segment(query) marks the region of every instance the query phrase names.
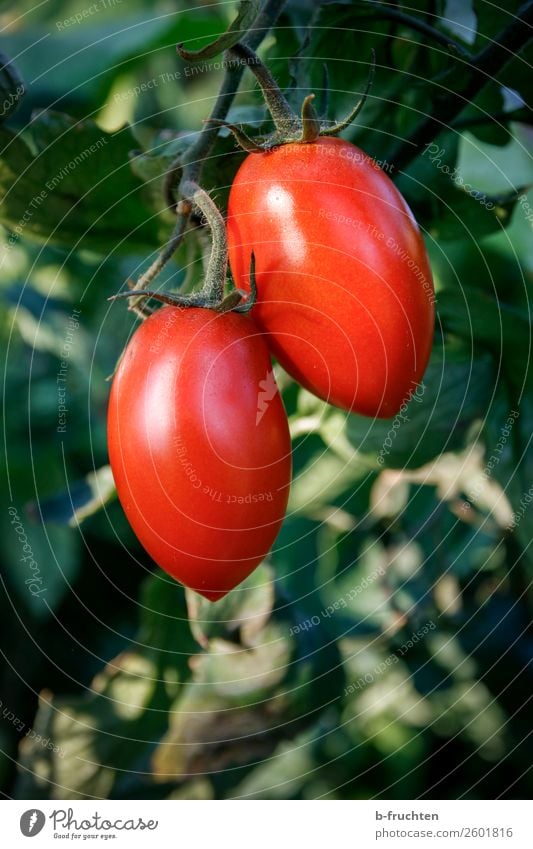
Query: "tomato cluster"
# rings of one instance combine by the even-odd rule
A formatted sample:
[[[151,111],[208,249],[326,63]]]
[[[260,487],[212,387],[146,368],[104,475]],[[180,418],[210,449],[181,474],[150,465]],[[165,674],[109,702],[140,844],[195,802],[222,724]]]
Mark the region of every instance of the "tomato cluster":
[[[415,389],[427,365],[433,334],[433,285],[423,242],[413,215],[392,182],[367,155],[346,141],[322,138],[311,144],[293,143],[247,157],[236,176],[230,194],[227,225],[230,262],[236,286],[256,296],[252,317],[231,311],[178,305],[161,307],[141,324],[124,352],[111,388],[108,423],[109,456],[121,504],[136,535],[155,561],[173,577],[214,601],[241,582],[263,559],[275,539],[286,509],[291,477],[291,451],[287,417],[272,373],[271,352],[298,382],[319,397],[346,410],[379,417],[393,416]],[[252,254],[256,264],[256,291],[249,278]]]

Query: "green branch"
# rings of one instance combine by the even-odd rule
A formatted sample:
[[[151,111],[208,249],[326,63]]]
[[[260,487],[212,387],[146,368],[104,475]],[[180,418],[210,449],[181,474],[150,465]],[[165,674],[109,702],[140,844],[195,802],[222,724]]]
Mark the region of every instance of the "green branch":
[[[452,38],[421,19],[413,17],[399,10],[389,6],[385,6],[377,2],[375,3],[365,3],[365,6],[369,6],[374,10],[369,14],[365,16],[365,20],[377,20],[384,19],[401,24],[422,34],[465,59],[470,59],[470,53]]]

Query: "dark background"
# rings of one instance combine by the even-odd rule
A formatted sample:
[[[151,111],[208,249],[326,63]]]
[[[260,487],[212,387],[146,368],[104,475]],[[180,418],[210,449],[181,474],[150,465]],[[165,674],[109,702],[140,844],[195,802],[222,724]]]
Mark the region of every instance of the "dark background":
[[[512,23],[520,4],[487,2],[323,3],[291,0],[259,52],[297,104],[311,90],[324,94],[323,63],[329,68],[330,115],[341,117],[364,88],[372,47],[376,52],[376,77],[368,103],[346,137],[377,158],[398,165],[395,178],[420,223],[432,262],[437,293],[437,332],[421,403],[413,402],[384,454],[393,423],[348,416],[319,402],[278,371],[294,438],[295,477],[288,515],[272,554],[241,589],[216,605],[204,605],[155,568],[130,531],[111,488],[104,433],[109,377],[136,321],[130,311],[105,300],[148,266],[173,224],[162,197],[162,173],[207,118],[221,80],[220,56],[192,75],[173,47],[179,40],[196,49],[228,27],[237,4],[146,2],[21,2],[2,3],[0,46],[26,82],[21,98],[12,72],[2,71],[0,327],[5,414],[1,530],[0,788],[7,798],[493,798],[530,796],[533,635],[531,631],[532,431],[530,292],[533,266],[531,123],[531,45],[504,66],[485,52]],[[222,207],[242,155],[222,132],[202,179]],[[170,287],[200,285],[202,243],[192,233],[162,277]],[[256,84],[247,71],[230,117],[268,127]],[[407,143],[428,114],[435,117],[439,153],[433,157]],[[60,422],[58,386],[64,387],[67,411]],[[34,564],[21,560],[26,539]],[[481,66],[485,85],[471,88]]]

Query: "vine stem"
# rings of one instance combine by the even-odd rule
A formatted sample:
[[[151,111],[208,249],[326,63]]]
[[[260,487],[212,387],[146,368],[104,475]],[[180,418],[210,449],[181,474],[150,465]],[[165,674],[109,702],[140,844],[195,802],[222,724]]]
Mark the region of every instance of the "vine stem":
[[[172,256],[182,238],[185,231],[190,210],[184,206],[182,212],[178,215],[177,224],[172,236],[149,269],[139,277],[135,288],[145,288],[163,268]]]
[[[313,104],[315,96],[312,92],[304,98],[299,117],[293,110],[268,68],[263,64],[255,52],[246,45],[238,43],[229,49],[229,54],[246,61],[257,80],[275,128],[274,132],[266,136],[262,136],[260,140],[249,138],[241,127],[226,121],[215,121],[230,129],[241,148],[248,152],[263,152],[279,145],[291,143],[312,143],[322,136],[334,136],[349,126],[355,119],[366,102],[373,80],[375,68],[375,51],[371,50],[371,63],[365,89],[360,99],[345,118],[332,124],[328,121],[321,120]]]
[[[218,95],[209,118],[216,121],[225,119],[239,87],[246,65],[242,63],[236,64],[232,63],[228,50],[225,55],[227,65]],[[218,130],[211,127],[206,123],[202,129],[196,141],[186,153],[182,160],[184,167],[182,182],[189,180],[200,182],[202,163],[208,156],[214,144]],[[244,44],[255,51],[279,16],[287,0],[266,0],[266,1],[253,26],[243,40]],[[172,176],[172,167],[169,172],[169,183]],[[167,184],[167,189],[172,188]]]
[[[450,126],[463,110],[510,60],[526,45],[533,35],[533,0],[529,0],[520,7],[513,21],[503,30],[491,44],[481,51],[467,63],[471,77],[461,91],[454,91],[452,87],[442,85],[434,100],[434,114],[423,120],[410,137],[399,145],[387,158],[393,165],[395,171],[406,168],[418,154],[420,150],[432,142],[442,130]]]
[[[200,182],[203,163],[208,158],[216,139],[218,128],[206,121],[196,140],[183,157],[175,160],[170,167],[165,178],[163,192],[169,208],[175,207],[177,215],[176,224],[168,242],[150,267],[142,274],[134,285],[134,291],[146,289],[171,259],[181,242],[186,231],[191,207],[176,205],[174,190],[180,176],[178,192],[183,198],[188,199],[185,190],[185,186]],[[210,116],[214,121],[224,121],[240,84],[246,66],[242,63],[236,64],[229,59],[224,72],[224,76]],[[253,51],[257,48],[277,19],[287,0],[265,0],[264,6],[258,15],[251,29],[243,40]],[[140,293],[139,297],[131,297],[129,308],[142,318],[147,318],[147,311],[143,308],[144,298]]]
[[[364,16],[364,20],[375,20],[386,19],[394,23],[404,24],[403,25],[426,36],[467,61],[471,58],[471,54],[450,36],[438,30],[430,24],[418,18],[416,18],[398,9],[375,2],[369,3],[368,1],[364,4],[373,10],[370,13]]]
[[[194,182],[188,181],[182,185],[183,191],[190,199],[180,201],[177,208],[178,212],[183,218],[191,212],[193,207],[197,207],[204,217],[211,235],[211,249],[202,289],[187,295],[182,295],[175,293],[162,293],[144,289],[142,297],[146,300],[150,298],[173,306],[207,308],[222,312],[234,310],[245,313],[252,308],[256,300],[255,261],[252,253],[250,269],[251,287],[250,295],[243,290],[234,289],[225,296],[225,289],[228,260],[228,247],[224,220],[218,208],[207,192]],[[113,296],[110,300],[138,297],[133,290]]]
[[[294,112],[279,87],[270,71],[259,59],[253,49],[245,43],[237,43],[228,51],[239,59],[249,65],[260,86],[264,98],[276,128],[280,133],[285,134],[298,129],[298,124],[295,120]]]

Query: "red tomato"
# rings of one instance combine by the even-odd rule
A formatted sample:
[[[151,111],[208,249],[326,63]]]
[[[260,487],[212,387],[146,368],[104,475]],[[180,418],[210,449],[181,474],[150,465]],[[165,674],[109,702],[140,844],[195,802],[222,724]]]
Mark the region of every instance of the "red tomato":
[[[250,317],[233,313],[217,313],[204,308],[162,307],[140,325],[126,349],[113,381],[108,411],[108,443],[110,460],[121,504],[135,533],[152,558],[174,578],[211,600],[219,599],[244,579],[266,555],[277,534],[286,509],[291,473],[291,450],[287,419],[274,379],[268,350],[262,335]]]
[[[269,335],[269,345],[283,367],[302,385],[321,398],[344,409],[371,416],[388,417],[394,415],[420,382],[429,357],[434,327],[433,282],[423,241],[410,209],[389,178],[367,154],[343,140],[322,138],[312,144],[293,143],[247,157],[238,171],[230,193],[227,222],[231,269],[237,287],[249,289],[250,251],[255,253],[258,299],[253,318]]]

